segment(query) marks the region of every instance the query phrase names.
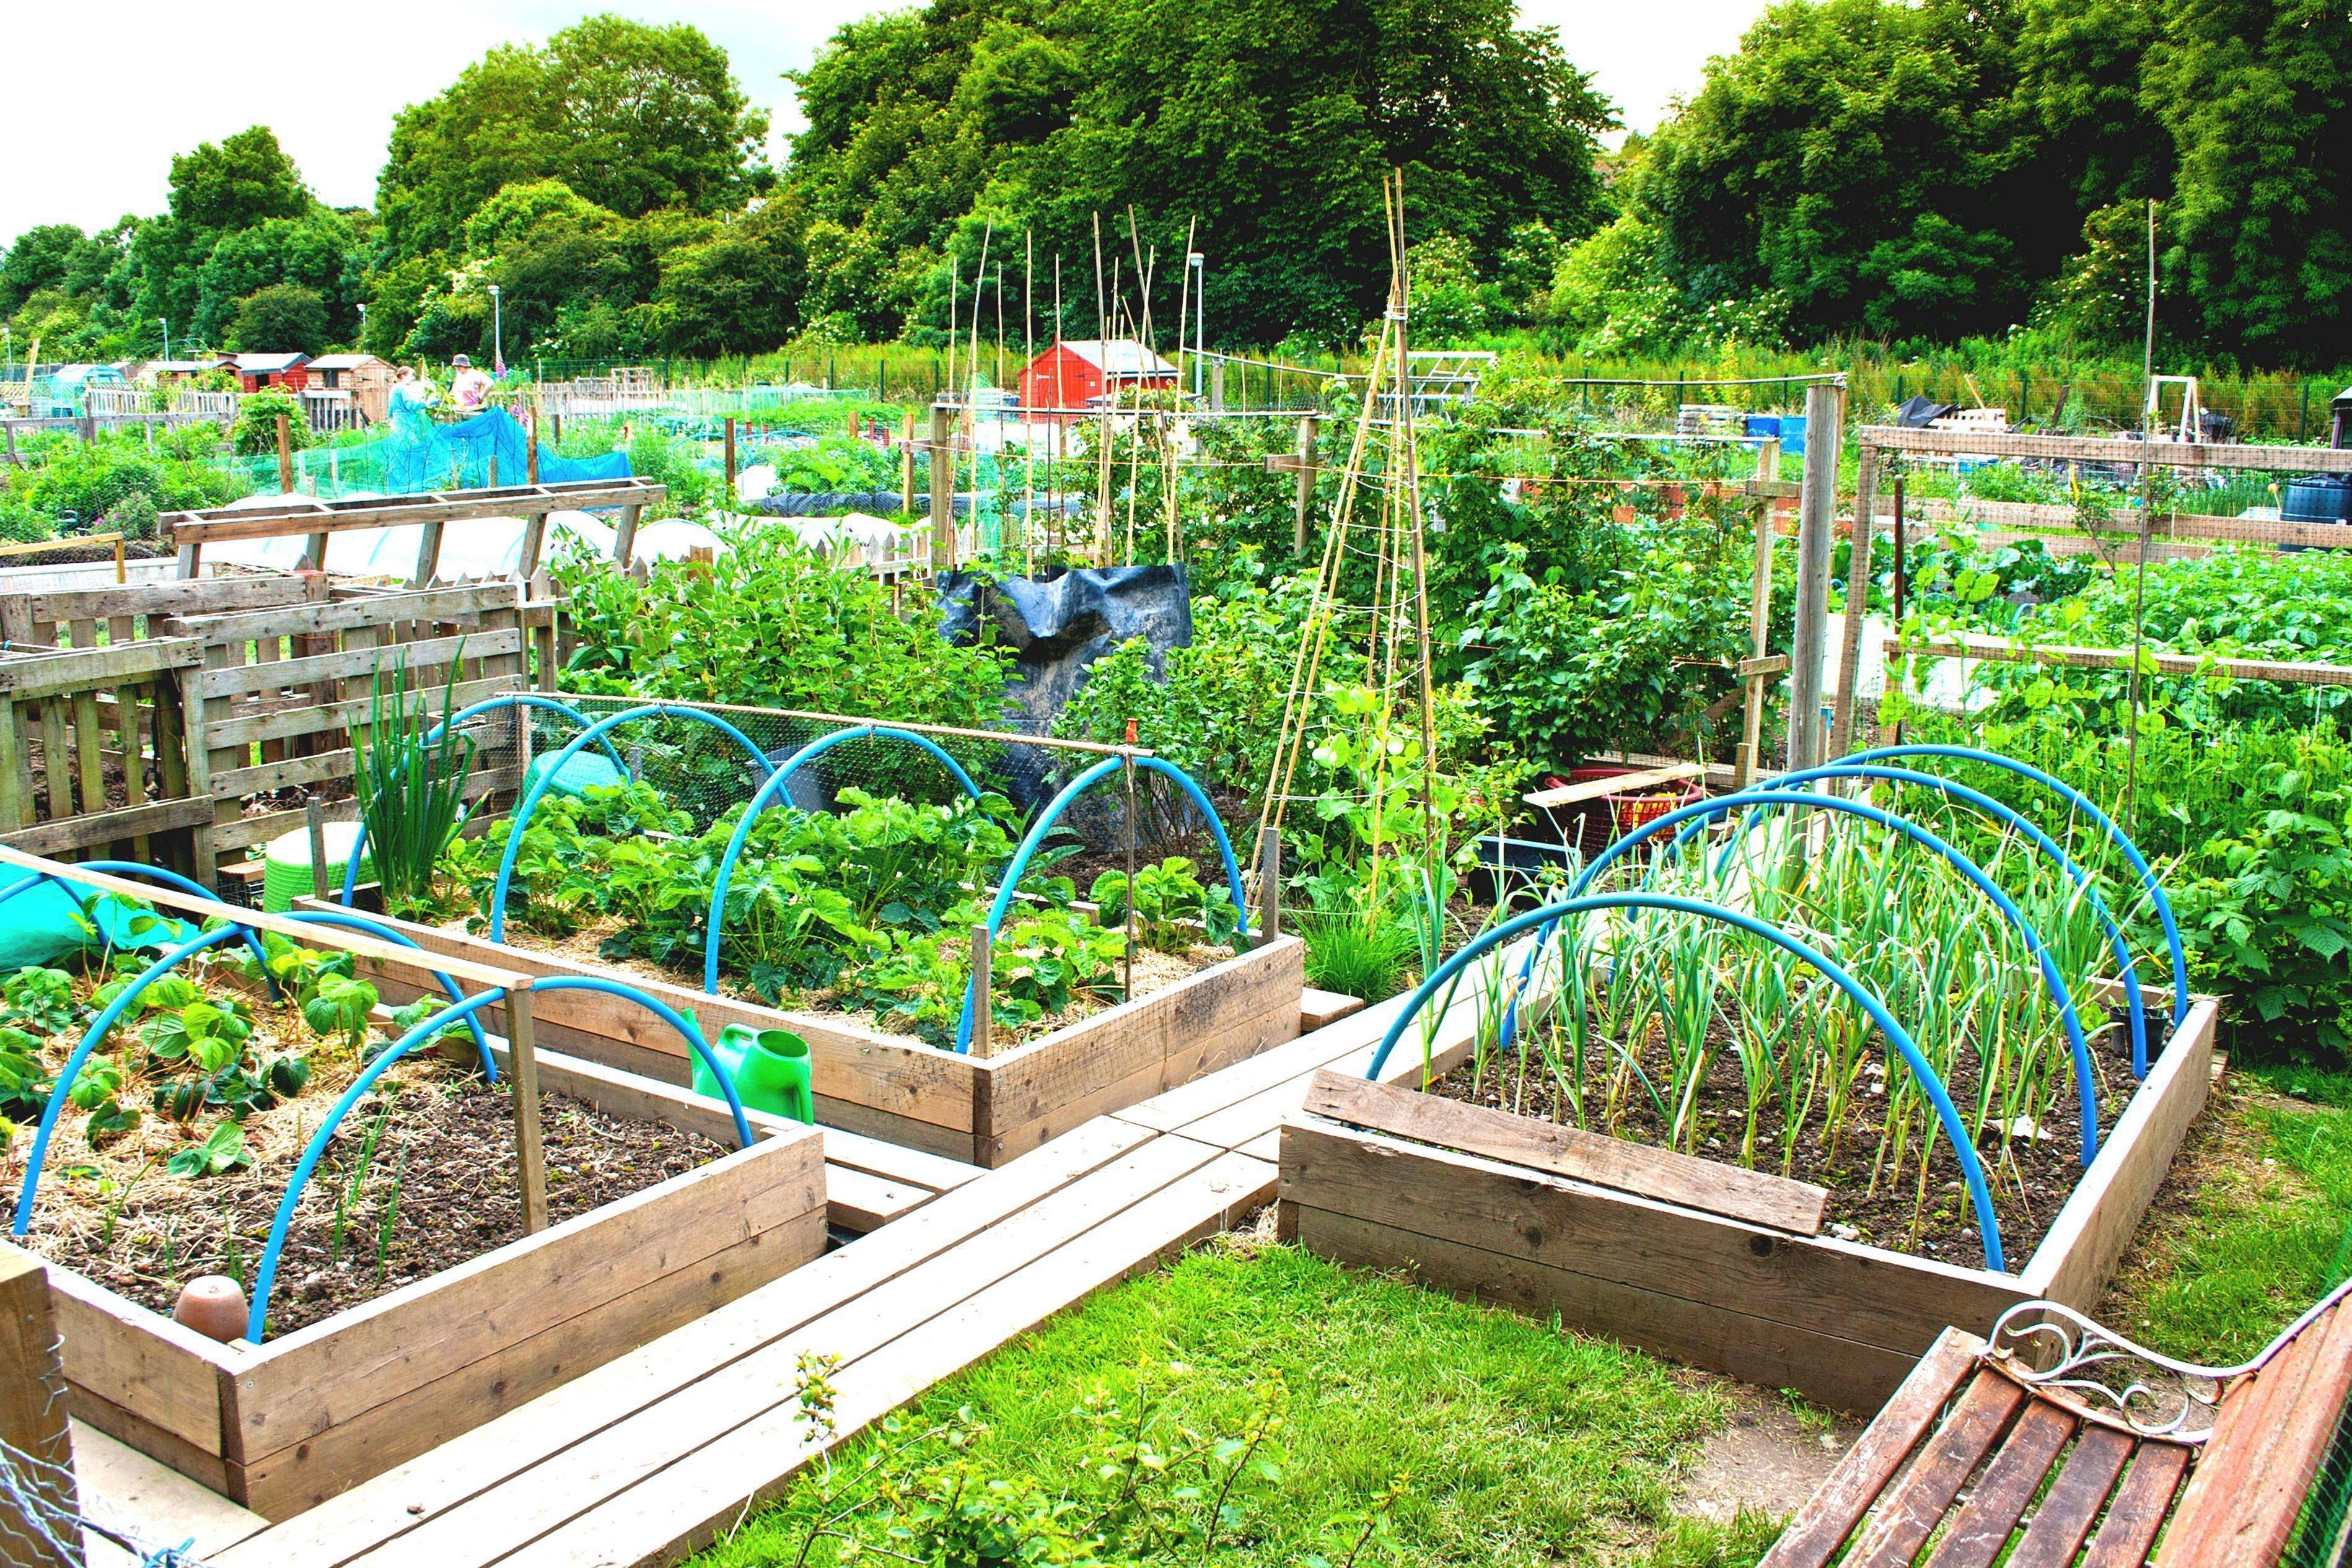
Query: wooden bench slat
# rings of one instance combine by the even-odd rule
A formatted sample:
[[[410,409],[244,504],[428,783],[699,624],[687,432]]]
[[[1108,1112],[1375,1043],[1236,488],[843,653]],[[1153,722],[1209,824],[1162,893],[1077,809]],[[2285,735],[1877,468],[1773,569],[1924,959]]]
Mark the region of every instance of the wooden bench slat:
[[[2076,1418],[2056,1404],[2039,1399],[2030,1401],[1989,1465],[1981,1479],[1929,1559],[1929,1568],[1990,1568],[2014,1532],[2018,1523],[2075,1429]]]
[[[1845,1568],[1906,1568],[1921,1549],[1972,1472],[2000,1438],[2027,1396],[2022,1387],[1998,1374],[1980,1370],[1902,1479],[1882,1496],[1860,1531]]]
[[[1976,1367],[1984,1342],[1958,1329],[1946,1329],[1826,1479],[1793,1517],[1759,1568],[1823,1568],[1833,1557],[1905,1461],[1926,1437],[1948,1398]]]
[[[2162,1526],[2172,1499],[2189,1466],[2190,1449],[2170,1443],[2143,1443],[2082,1562],[2082,1568],[2142,1568]]]
[[[2074,1562],[2114,1486],[2137,1446],[2133,1437],[2111,1427],[2086,1425],[2008,1563],[2006,1568],[2065,1568]]]

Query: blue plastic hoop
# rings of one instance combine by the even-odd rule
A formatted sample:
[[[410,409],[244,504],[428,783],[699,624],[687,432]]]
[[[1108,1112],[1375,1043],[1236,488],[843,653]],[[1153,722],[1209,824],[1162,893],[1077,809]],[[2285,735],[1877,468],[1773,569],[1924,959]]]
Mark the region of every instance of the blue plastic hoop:
[[[1238,919],[1237,935],[1245,941],[1250,937],[1246,904],[1237,863],[1220,818],[1202,789],[1181,768],[1159,758],[1111,758],[1083,771],[1054,799],[1024,839],[1003,875],[984,925],[992,941],[1009,910],[1026,865],[1063,812],[1082,792],[1129,765],[1158,772],[1178,783],[1208,821],[1219,850]],[[954,1050],[968,1054],[974,1025],[976,977],[969,977]]]
[[[270,1291],[296,1206],[327,1145],[343,1118],[382,1073],[398,1060],[460,1018],[469,1018],[502,997],[499,990],[485,990],[457,1002],[416,1024],[367,1065],[340,1098],[314,1133],[288,1182],[256,1271],[247,1338],[251,1343],[262,1343]],[[596,977],[557,977],[534,980],[532,990],[578,989],[618,996],[639,1002],[677,1029],[713,1072],[724,1091],[742,1147],[750,1146],[753,1136],[730,1074],[710,1051],[695,1022],[635,988]]]
[[[424,738],[428,746],[449,729],[482,714],[510,706],[535,706],[552,710],[572,719],[585,730],[594,723],[574,707],[545,694],[516,692],[501,694],[467,706],[453,716],[445,716]],[[366,841],[366,828],[362,818],[348,857],[340,901],[347,907],[353,904],[360,864]],[[628,776],[626,763],[608,742],[602,748],[623,777]]]
[[[786,786],[791,777],[802,766],[850,739],[886,737],[909,742],[936,757],[971,799],[980,800],[982,792],[959,763],[935,743],[921,735],[901,728],[869,724],[836,730],[797,750],[767,778],[747,805],[718,866],[707,936],[704,977],[706,993],[717,994],[720,930],[732,870],[746,842],[754,819]]]
[[[1525,931],[1539,925],[1556,926],[1564,918],[1608,909],[1651,908],[1720,921],[1771,942],[1816,969],[1864,1009],[1925,1088],[1964,1173],[1977,1217],[1988,1269],[2006,1273],[1997,1221],[1979,1156],[1939,1077],[1882,1002],[1843,968],[1805,943],[1751,916],[1704,902],[1664,894],[1625,893],[1569,899],[1529,912],[1489,929],[1438,967],[1417,988],[1385,1033],[1364,1076],[1376,1082],[1402,1031],[1439,989],[1479,956]]]
[[[599,739],[619,725],[650,717],[687,716],[720,730],[737,741],[767,774],[773,774],[776,766],[737,727],[711,712],[688,705],[655,702],[597,720],[565,747],[546,771],[528,789],[509,820],[508,836],[495,884],[488,935],[491,942],[502,941],[504,914],[512,871],[529,817],[565,765],[591,741]]]

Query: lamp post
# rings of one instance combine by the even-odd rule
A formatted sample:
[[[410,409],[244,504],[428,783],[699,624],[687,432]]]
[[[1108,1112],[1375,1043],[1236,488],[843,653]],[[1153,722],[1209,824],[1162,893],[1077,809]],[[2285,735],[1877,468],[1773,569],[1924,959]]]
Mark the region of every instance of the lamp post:
[[[493,374],[502,377],[504,372],[502,351],[502,314],[499,286],[492,282],[488,288],[493,304],[494,315],[494,337]]]
[[[1202,361],[1205,340],[1204,322],[1205,306],[1205,256],[1199,252],[1192,252],[1187,255],[1196,290],[1194,383],[1192,391],[1196,398],[1202,393]]]
[[[359,319],[358,346],[362,352],[365,352],[365,341],[367,308],[366,304],[358,304],[357,308]]]
[[[158,324],[162,330],[163,343],[162,358],[168,363],[171,359],[168,319],[158,317]]]

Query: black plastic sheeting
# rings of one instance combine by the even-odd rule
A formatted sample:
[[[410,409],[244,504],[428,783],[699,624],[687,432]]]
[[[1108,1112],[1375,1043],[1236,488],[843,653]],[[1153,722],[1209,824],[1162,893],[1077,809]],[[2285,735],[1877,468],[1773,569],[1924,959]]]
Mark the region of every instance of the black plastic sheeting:
[[[976,642],[983,623],[992,628],[994,643],[1013,650],[1016,659],[1006,684],[1008,729],[1043,736],[1085,684],[1093,663],[1131,638],[1146,641],[1152,674],[1160,675],[1169,651],[1192,640],[1189,575],[1181,564],[1066,570],[1044,579],[982,578],[967,572],[951,573],[940,584],[943,635],[958,644]],[[1014,747],[1007,758],[1011,797],[1026,810],[1043,804],[1078,768],[1039,748]],[[1108,782],[1064,818],[1092,846],[1107,849],[1124,836],[1118,790]]]

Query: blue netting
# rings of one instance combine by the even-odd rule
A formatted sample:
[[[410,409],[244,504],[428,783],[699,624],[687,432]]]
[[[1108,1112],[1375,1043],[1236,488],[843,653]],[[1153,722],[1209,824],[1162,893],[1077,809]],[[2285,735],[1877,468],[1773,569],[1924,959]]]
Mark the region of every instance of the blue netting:
[[[528,440],[522,425],[505,411],[494,409],[450,425],[436,425],[421,406],[395,403],[391,433],[379,444],[384,448],[382,488],[392,494],[488,486],[494,462],[499,484],[523,483],[528,474]],[[625,478],[631,473],[627,453],[618,451],[590,458],[567,459],[542,448],[538,476],[545,483]]]

